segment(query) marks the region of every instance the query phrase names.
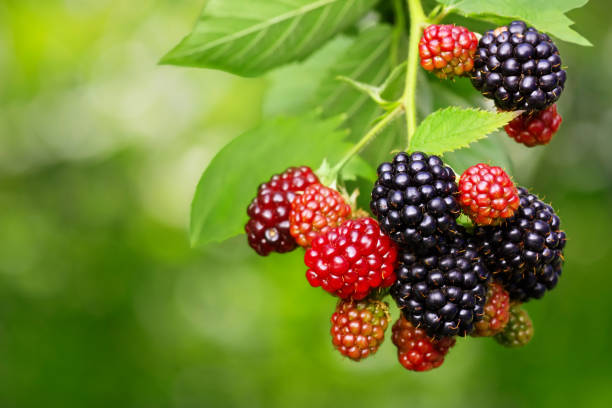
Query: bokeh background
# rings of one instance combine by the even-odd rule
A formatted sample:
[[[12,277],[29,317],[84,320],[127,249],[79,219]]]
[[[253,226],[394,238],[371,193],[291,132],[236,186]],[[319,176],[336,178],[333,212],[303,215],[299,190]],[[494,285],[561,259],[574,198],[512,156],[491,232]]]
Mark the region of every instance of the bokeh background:
[[[554,204],[569,238],[564,273],[557,290],[527,306],[537,328],[534,340],[524,349],[507,351],[489,339],[459,341],[441,369],[422,374],[407,373],[397,362],[393,345],[388,340],[375,357],[359,364],[343,359],[330,345],[328,320],[335,300],[305,283],[299,253],[262,259],[249,250],[243,237],[196,250],[188,247],[187,230],[190,199],[203,168],[221,146],[265,117],[264,103],[271,78],[244,79],[218,72],[155,65],[159,58],[187,32],[202,6],[202,0],[1,0],[0,13],[0,407],[258,407],[397,406],[510,407],[611,406],[612,210],[612,31],[607,0],[594,0],[586,8],[569,13],[581,32],[595,44],[591,49],[559,43],[571,80],[559,107],[565,122],[549,147],[528,150],[513,145],[514,177]]]

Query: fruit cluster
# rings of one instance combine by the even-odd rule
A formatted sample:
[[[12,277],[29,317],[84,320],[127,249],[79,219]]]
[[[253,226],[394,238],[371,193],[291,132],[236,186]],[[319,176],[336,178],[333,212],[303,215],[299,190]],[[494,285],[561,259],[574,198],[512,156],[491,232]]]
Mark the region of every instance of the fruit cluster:
[[[559,50],[550,37],[521,21],[514,21],[507,25],[488,31],[477,42],[475,34],[463,27],[452,25],[431,25],[426,28],[419,44],[419,51],[422,67],[444,80],[462,76],[469,77],[473,86],[487,98],[492,100],[500,111],[525,111],[505,127],[506,133],[516,141],[529,147],[548,144],[558,129],[562,121],[555,104],[564,90],[567,74],[563,68]]]
[[[306,279],[312,287],[319,287],[339,299],[331,319],[332,345],[343,355],[357,361],[376,353],[383,341],[390,319],[389,306],[382,299],[389,294],[401,312],[392,329],[392,342],[397,348],[399,362],[408,370],[424,371],[439,367],[458,337],[492,337],[506,347],[519,347],[529,342],[533,334],[533,325],[521,304],[541,297],[556,286],[563,267],[566,238],[554,209],[523,187],[518,187],[502,168],[478,162],[458,176],[440,157],[419,152],[399,152],[389,161],[379,165],[370,198],[371,215],[351,205],[351,200],[335,188],[336,182],[325,186],[309,167],[290,168],[261,185],[247,212],[249,219],[245,227],[249,244],[258,254],[283,253],[303,246]],[[488,32],[477,41],[476,36],[465,28],[452,26],[431,26],[426,29],[420,43],[421,65],[441,78],[470,76],[472,82],[485,96],[494,100],[499,109],[525,111],[506,127],[507,134],[529,146],[548,143],[561,122],[554,105],[563,90],[566,75],[557,48],[548,36],[517,21]]]

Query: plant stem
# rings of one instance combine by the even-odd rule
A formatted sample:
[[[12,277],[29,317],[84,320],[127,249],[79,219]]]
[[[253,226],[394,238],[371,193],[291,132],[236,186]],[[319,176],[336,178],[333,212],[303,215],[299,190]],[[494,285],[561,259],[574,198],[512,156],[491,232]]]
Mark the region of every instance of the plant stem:
[[[405,86],[403,97],[403,104],[406,111],[407,136],[408,142],[407,151],[410,147],[411,140],[416,130],[417,121],[416,108],[416,93],[417,73],[419,52],[418,51],[418,46],[420,39],[423,26],[426,21],[426,17],[423,11],[420,0],[407,0],[410,14],[410,27],[407,68]]]
[[[391,122],[400,115],[404,110],[402,105],[398,104],[393,110],[385,114],[380,121],[373,126],[360,141],[353,146],[349,152],[335,165],[331,171],[332,174],[337,174],[352,157],[357,154],[372,140]]]

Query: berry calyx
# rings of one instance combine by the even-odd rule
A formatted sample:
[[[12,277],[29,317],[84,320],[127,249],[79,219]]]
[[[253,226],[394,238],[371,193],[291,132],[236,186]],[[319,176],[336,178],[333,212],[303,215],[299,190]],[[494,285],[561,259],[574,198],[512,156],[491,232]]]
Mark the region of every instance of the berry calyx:
[[[526,25],[524,21],[514,21],[508,25],[486,32],[479,41],[478,48],[474,58],[474,69],[471,74],[472,85],[487,98],[494,100],[496,106],[502,110],[522,110],[531,111],[544,109],[556,102],[565,88],[566,71],[562,69],[562,63],[558,48],[548,35]]]
[[[272,251],[282,253],[294,250],[298,246],[290,233],[289,216],[291,209],[291,204],[296,195],[304,191],[308,186],[318,182],[317,178],[310,168],[304,167],[292,167],[280,174],[275,175],[267,182],[259,185],[257,195],[252,201],[247,209],[249,220],[245,226],[248,243],[259,255],[266,256]]]
[[[377,169],[378,178],[372,190],[370,206],[373,213],[377,218],[383,231],[399,244],[417,252],[426,252],[438,246],[444,237],[458,235],[458,225],[456,221],[461,212],[457,201],[458,191],[454,173],[439,157],[418,152],[410,154],[402,152],[396,155],[392,161],[383,163]]]
[[[444,337],[437,339],[428,336],[424,330],[415,327],[403,316],[401,316],[392,327],[392,340],[398,351],[398,361],[407,369],[413,371],[427,371],[440,366],[444,361],[445,356],[451,347],[455,346],[456,340],[452,337]]]
[[[344,299],[351,298],[358,300],[365,298],[373,288],[385,288],[391,286],[395,280],[394,268],[397,256],[397,250],[395,245],[380,229],[377,222],[371,218],[360,218],[346,221],[338,227],[333,228],[313,240],[312,247],[307,250],[304,259],[307,268],[306,277],[311,286],[316,287],[320,286],[325,290],[334,295]]]
[[[518,305],[511,307],[510,314],[510,318],[508,323],[503,331],[494,337],[498,343],[506,347],[515,348],[524,346],[530,342],[534,334],[533,323],[527,312]]]
[[[489,277],[489,273],[481,260],[474,244],[470,243],[458,248],[452,248],[445,253],[419,257],[407,250],[400,254],[396,271],[397,279],[390,292],[405,317],[414,325],[426,331],[429,336],[435,337],[456,336],[465,336],[473,331],[474,324],[483,318]]]
[[[483,319],[479,322],[475,323],[475,329],[471,336],[478,337],[491,337],[503,331],[507,324],[510,318],[510,297],[507,291],[499,283],[491,282],[487,294],[487,301],[484,307],[484,314]]]
[[[461,175],[459,182],[459,202],[465,214],[469,216],[476,225],[498,225],[503,219],[513,216],[519,205],[519,198],[517,189],[507,173],[499,167],[481,163],[470,167]]]
[[[330,229],[339,225],[351,216],[351,207],[345,200],[340,193],[333,189],[317,183],[306,188],[303,193],[292,202],[291,211],[289,216],[290,224],[290,233],[298,244],[303,247],[309,247],[312,241],[320,234],[324,234]]]
[[[548,144],[561,125],[562,121],[562,117],[557,111],[556,103],[543,110],[524,113],[517,117],[507,124],[504,128],[507,134],[517,142],[525,145],[529,147]]]
[[[339,352],[354,361],[358,361],[375,353],[384,340],[384,335],[389,322],[388,304],[377,300],[367,299],[361,301],[347,300],[339,300],[335,312],[331,318],[331,329],[332,343]]]
[[[478,40],[473,32],[464,27],[452,25],[430,25],[425,29],[422,37],[419,43],[420,64],[425,70],[433,72],[439,79],[448,79],[466,74],[473,69],[474,63],[473,58],[477,48]]]
[[[519,208],[514,215],[498,226],[490,227],[476,227],[474,231],[480,247],[480,252],[495,280],[501,283],[509,293],[512,300],[523,302],[533,298],[541,298],[547,290],[553,289],[557,284],[564,263],[563,253],[566,242],[566,233],[560,229],[560,219],[551,206],[543,202],[524,188],[518,187],[520,202]]]

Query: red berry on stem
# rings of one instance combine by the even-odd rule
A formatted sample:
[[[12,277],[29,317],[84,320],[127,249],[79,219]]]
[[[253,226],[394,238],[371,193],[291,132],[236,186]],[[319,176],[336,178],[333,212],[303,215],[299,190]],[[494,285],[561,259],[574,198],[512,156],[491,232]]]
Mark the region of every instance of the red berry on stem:
[[[299,196],[293,201],[290,216],[290,232],[298,244],[304,247],[309,247],[311,243],[319,234],[323,234],[330,229],[339,225],[351,215],[351,208],[339,192],[323,185],[317,183],[310,186]]]
[[[421,66],[428,71],[432,71],[437,76],[441,79],[453,78],[455,76],[461,76],[473,69],[474,63],[474,55],[478,45],[478,40],[473,32],[464,27],[452,25],[430,25],[425,29],[419,44],[419,53],[421,61]]]
[[[471,336],[478,337],[491,337],[503,331],[509,321],[510,315],[510,297],[508,292],[503,288],[501,284],[495,282],[491,282],[487,294],[487,300],[484,309],[484,314],[483,319],[475,324],[475,329]]]
[[[498,225],[505,218],[511,217],[519,207],[520,202],[517,188],[504,170],[499,167],[482,163],[469,167],[461,176],[459,182],[459,202],[465,214],[469,216],[476,225]]]
[[[448,352],[450,348],[454,346],[456,341],[454,337],[444,337],[437,339],[428,336],[424,330],[415,327],[402,315],[392,327],[392,340],[398,349],[398,361],[407,369],[413,371],[427,371],[440,366],[444,361],[445,356]]]
[[[389,322],[388,304],[377,300],[368,299],[360,301],[346,300],[339,300],[335,312],[331,318],[332,325],[331,330],[332,342],[340,353],[356,361],[375,353],[382,342]]]
[[[530,147],[548,144],[559,128],[562,122],[562,118],[558,112],[555,104],[541,111],[529,112],[524,113],[513,120],[505,126],[506,133],[516,141]]]
[[[304,259],[307,267],[306,278],[313,287],[321,286],[325,290],[332,294],[344,299],[351,298],[358,300],[365,298],[373,288],[388,287],[394,283],[396,277],[394,270],[397,254],[396,246],[380,229],[377,222],[371,218],[360,218],[346,221],[338,227],[333,228],[313,240],[311,248],[307,250]]]
[[[283,253],[294,249],[298,246],[289,231],[289,216],[291,209],[291,203],[297,194],[301,193],[310,185],[318,182],[317,178],[310,168],[304,166],[296,168],[292,167],[280,174],[275,175],[267,182],[259,186],[257,195],[250,204],[247,210],[249,220],[245,226],[249,245],[260,255],[265,256],[273,251]]]

